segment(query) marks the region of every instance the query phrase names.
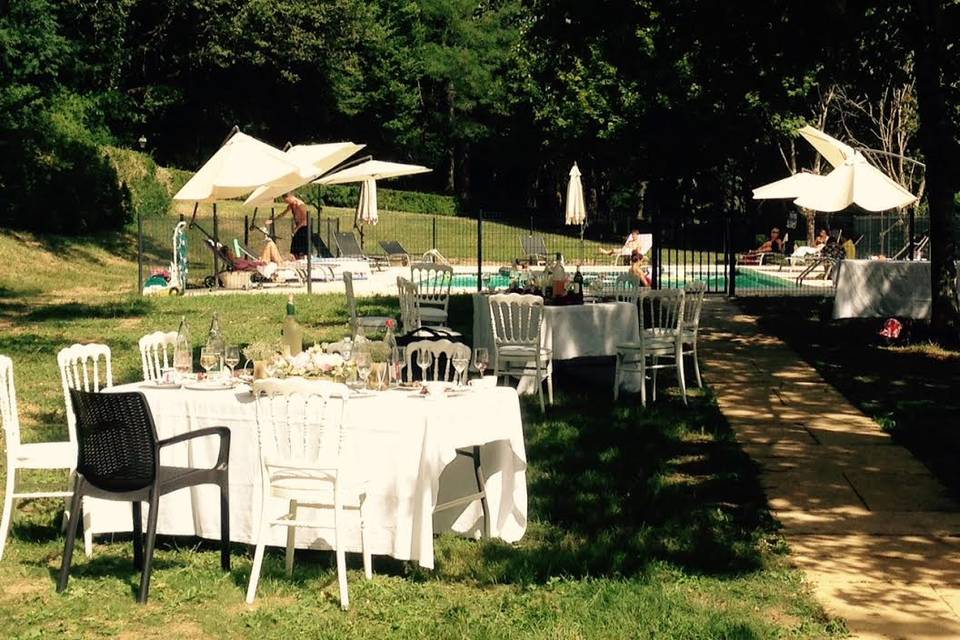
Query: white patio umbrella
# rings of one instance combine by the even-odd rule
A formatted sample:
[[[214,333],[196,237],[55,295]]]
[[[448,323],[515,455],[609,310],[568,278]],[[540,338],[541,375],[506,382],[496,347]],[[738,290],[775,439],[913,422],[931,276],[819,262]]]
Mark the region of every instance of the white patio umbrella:
[[[237,130],[173,197],[177,201],[212,202],[222,199],[241,197],[262,185],[290,178],[298,173],[300,167],[278,149]]]
[[[296,145],[283,152],[288,159],[298,165],[299,169],[296,175],[285,177],[277,181],[259,186],[247,199],[244,204],[249,205],[262,205],[271,203],[277,198],[314,180],[362,149],[366,145],[359,145],[352,142],[300,145]]]
[[[828,175],[800,173],[755,189],[753,193],[755,199],[776,198],[793,198],[795,204],[802,208],[825,212],[837,212],[855,203],[865,210],[874,212],[903,207],[917,201],[915,196],[868,162],[864,155],[851,147],[812,127],[806,126],[798,131],[834,168]]]
[[[428,172],[432,170],[424,166],[380,161],[371,159],[313,181],[318,184],[338,184],[360,182],[370,179],[377,180]]]
[[[363,225],[367,223],[363,215],[363,211],[372,211],[371,224],[375,224],[377,219],[376,202],[376,180],[424,173],[432,170],[424,166],[380,161],[371,159],[318,179],[313,183],[326,185],[358,182],[362,183],[355,224],[360,233],[361,248],[363,247],[364,233]]]

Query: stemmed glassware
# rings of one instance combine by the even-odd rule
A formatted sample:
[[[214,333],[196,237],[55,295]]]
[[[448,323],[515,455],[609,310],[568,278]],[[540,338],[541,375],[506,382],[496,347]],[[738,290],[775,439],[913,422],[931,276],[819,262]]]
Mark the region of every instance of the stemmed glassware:
[[[475,348],[473,353],[474,365],[478,371],[482,380],[485,370],[489,364],[489,353],[487,348],[481,347]]]
[[[426,371],[429,369],[433,362],[433,355],[431,352],[424,350],[419,350],[417,353],[417,364],[421,370],[421,380],[425,382],[427,381],[427,376]]]
[[[469,364],[469,356],[462,353],[457,353],[451,357],[451,362],[457,374],[457,386],[462,388],[463,384],[464,372],[467,368]]]
[[[396,359],[393,363],[394,371],[393,373],[395,382],[399,384],[403,382],[403,372],[406,366],[405,351],[405,347],[397,347],[396,352],[395,350]]]
[[[235,368],[240,362],[240,349],[238,345],[230,345],[225,348],[224,364],[230,369],[230,377],[233,378]]]
[[[192,373],[193,366],[191,350],[186,347],[176,349],[174,357],[174,368],[179,378],[182,379],[186,376]]]
[[[372,367],[371,354],[366,351],[361,351],[354,354],[354,360],[357,368],[357,372],[362,382],[362,388],[366,388],[368,383],[368,379],[371,373]]]
[[[219,365],[220,359],[220,353],[216,350],[205,346],[201,348],[200,363],[208,376],[209,376],[210,370]]]

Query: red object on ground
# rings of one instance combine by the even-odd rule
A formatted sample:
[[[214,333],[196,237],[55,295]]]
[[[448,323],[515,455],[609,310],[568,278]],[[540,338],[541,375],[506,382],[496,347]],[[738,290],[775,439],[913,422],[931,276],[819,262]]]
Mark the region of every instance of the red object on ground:
[[[880,330],[879,335],[889,339],[895,339],[899,338],[903,326],[901,322],[894,318],[889,318],[884,324],[883,328]]]

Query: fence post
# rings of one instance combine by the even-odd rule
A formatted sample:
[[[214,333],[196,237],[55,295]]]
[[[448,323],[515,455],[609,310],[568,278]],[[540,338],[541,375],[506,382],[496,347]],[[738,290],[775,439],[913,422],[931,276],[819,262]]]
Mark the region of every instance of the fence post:
[[[732,212],[728,211],[726,218],[726,225],[724,255],[727,291],[729,297],[736,297],[736,263],[735,254],[733,248],[733,217]]]
[[[143,221],[141,212],[137,211],[138,231],[138,281],[137,292],[142,295],[144,282],[143,275]]]
[[[482,292],[482,279],[483,257],[482,251],[483,243],[483,215],[482,208],[478,209],[477,224],[477,288],[478,292]]]
[[[651,225],[653,233],[653,241],[651,267],[651,289],[660,289],[660,269],[662,248],[660,227],[659,222],[659,206],[656,211],[651,212]]]
[[[307,244],[307,293],[312,295],[312,252],[313,218],[308,210],[307,215],[307,229],[308,233]]]
[[[431,249],[437,249],[437,231],[436,216],[432,216],[432,244]]]
[[[914,260],[915,256],[914,255],[915,249],[914,245],[915,229],[915,206],[910,205],[908,213],[908,240],[907,244],[908,248],[908,260]]]
[[[245,247],[249,247],[249,222],[248,215],[244,214],[244,230],[243,234]]]

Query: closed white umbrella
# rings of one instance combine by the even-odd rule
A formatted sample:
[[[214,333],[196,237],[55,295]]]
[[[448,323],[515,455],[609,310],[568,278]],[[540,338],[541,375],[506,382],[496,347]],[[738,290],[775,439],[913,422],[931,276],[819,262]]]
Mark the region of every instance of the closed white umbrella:
[[[291,161],[298,165],[299,169],[296,175],[283,178],[277,181],[259,186],[247,199],[244,204],[251,205],[269,204],[275,199],[310,182],[339,164],[362,149],[366,145],[360,145],[349,142],[297,145],[290,148],[283,154]]]
[[[363,225],[376,225],[378,221],[377,200],[376,181],[372,179],[368,179],[361,182],[360,196],[356,213],[356,223],[358,226]]]
[[[583,189],[581,178],[581,173],[575,162],[569,173],[569,179],[567,189],[565,208],[565,224],[570,225],[584,225],[586,218],[586,213]]]
[[[177,201],[212,202],[222,199],[234,198],[246,195],[261,185],[292,178],[301,168],[277,148],[238,131],[214,154],[174,196]]]

